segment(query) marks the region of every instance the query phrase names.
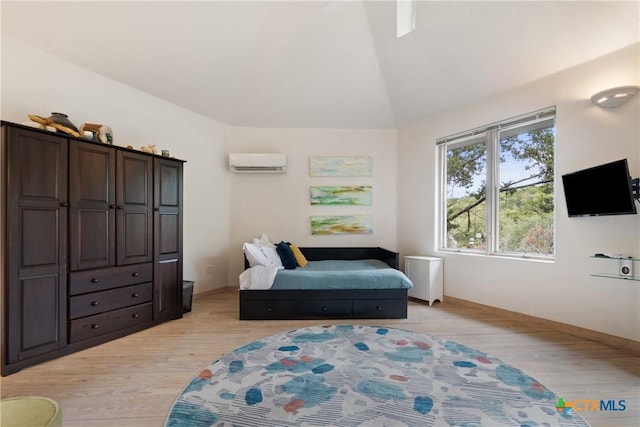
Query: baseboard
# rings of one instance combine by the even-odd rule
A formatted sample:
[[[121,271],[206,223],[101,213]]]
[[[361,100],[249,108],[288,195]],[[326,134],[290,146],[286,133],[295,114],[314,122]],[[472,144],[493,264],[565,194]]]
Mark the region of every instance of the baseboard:
[[[555,330],[584,339],[601,343],[608,346],[628,350],[636,353],[640,355],[640,342],[633,340],[604,333],[555,321],[508,310],[448,296],[444,299],[453,305],[460,305],[478,309],[485,312],[491,312],[531,322],[535,322]]]

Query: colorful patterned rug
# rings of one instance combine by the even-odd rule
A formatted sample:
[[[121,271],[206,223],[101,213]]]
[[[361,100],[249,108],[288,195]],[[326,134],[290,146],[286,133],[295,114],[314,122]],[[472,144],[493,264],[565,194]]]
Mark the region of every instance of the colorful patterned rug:
[[[326,325],[294,330],[271,336],[248,344],[212,363],[190,382],[175,402],[166,421],[166,426],[248,426],[271,427],[300,426],[421,426],[589,426],[577,413],[556,408],[558,396],[520,370],[484,353],[454,342],[399,329],[351,325]]]

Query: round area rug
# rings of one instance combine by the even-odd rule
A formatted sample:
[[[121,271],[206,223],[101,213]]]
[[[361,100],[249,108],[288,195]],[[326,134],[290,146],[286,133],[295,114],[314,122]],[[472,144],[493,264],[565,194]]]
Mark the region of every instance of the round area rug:
[[[272,427],[299,426],[467,426],[589,426],[576,412],[556,408],[558,396],[520,370],[486,354],[455,342],[398,329],[355,325],[326,325],[288,331],[250,343],[212,363],[190,382],[175,402],[166,421],[166,426],[249,426]]]

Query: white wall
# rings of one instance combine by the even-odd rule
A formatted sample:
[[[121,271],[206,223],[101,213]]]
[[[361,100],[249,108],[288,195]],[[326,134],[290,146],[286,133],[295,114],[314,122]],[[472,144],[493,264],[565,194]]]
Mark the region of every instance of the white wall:
[[[28,113],[47,117],[53,111],[66,113],[76,126],[85,123],[102,123],[111,126],[114,133],[115,145],[139,147],[154,143],[158,149],[168,149],[175,157],[186,160],[184,171],[184,278],[195,281],[195,293],[227,285],[227,273],[229,205],[228,179],[223,160],[228,128],[222,124],[189,111],[61,60],[3,35],[2,40],[2,91],[1,96],[2,120],[20,123],[28,119]],[[206,275],[206,266],[211,266],[212,274]]]
[[[251,241],[265,232],[274,243],[283,240],[302,246],[380,246],[396,251],[396,132],[392,130],[279,129],[249,128],[233,128],[230,132],[229,152],[278,152],[287,154],[288,173],[277,175],[228,173],[230,177],[230,232],[229,283],[238,284],[238,275],[243,267],[242,242]],[[310,177],[309,172],[309,159],[313,156],[345,156],[349,155],[370,155],[373,162],[373,174],[369,177]],[[311,206],[309,188],[313,185],[372,185],[373,199],[371,206]],[[373,234],[313,236],[310,229],[310,215],[373,214]]]
[[[591,273],[614,269],[616,263],[590,258],[595,252],[621,253],[640,257],[640,220],[638,215],[586,218],[568,218],[560,176],[564,173],[627,157],[632,177],[640,176],[639,95],[615,110],[603,110],[590,102],[591,95],[606,88],[639,84],[639,45],[636,44],[596,60],[548,77],[507,93],[495,95],[480,102],[421,121],[398,130],[398,241],[402,255],[427,254],[444,257],[445,294],[459,298],[523,313],[640,341],[640,282],[592,277]],[[435,139],[552,105],[557,105],[556,134],[556,262],[544,262],[436,252],[436,156]],[[635,262],[636,275],[640,273],[640,263]]]

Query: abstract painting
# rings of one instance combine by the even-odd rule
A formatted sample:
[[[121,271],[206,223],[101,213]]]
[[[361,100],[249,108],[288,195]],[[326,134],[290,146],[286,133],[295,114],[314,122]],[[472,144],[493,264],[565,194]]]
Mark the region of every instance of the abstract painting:
[[[332,215],[328,216],[311,216],[311,235],[355,234],[371,234],[373,231],[373,225],[372,215]]]
[[[372,186],[312,186],[310,189],[310,197],[311,205],[372,205]]]
[[[372,158],[369,156],[348,156],[346,157],[310,157],[310,176],[372,176]]]

